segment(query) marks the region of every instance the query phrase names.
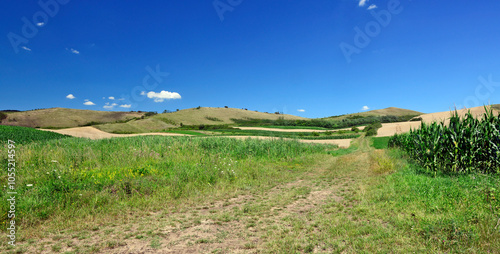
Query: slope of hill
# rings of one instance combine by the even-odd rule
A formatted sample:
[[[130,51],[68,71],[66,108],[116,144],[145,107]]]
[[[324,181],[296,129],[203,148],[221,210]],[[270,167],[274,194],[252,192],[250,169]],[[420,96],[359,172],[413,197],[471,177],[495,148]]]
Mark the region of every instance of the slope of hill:
[[[198,125],[203,124],[208,125],[235,124],[231,119],[269,119],[276,120],[280,118],[291,120],[308,120],[308,118],[284,114],[273,114],[233,108],[224,108],[200,107],[181,110],[176,112],[159,114],[146,119],[136,120],[125,123],[120,123],[99,125],[95,127],[103,131],[114,133],[135,133],[157,131],[169,128],[179,127],[181,125]]]
[[[356,113],[337,116],[333,116],[324,118],[322,119],[338,120],[347,119],[351,119],[364,117],[375,116],[415,116],[422,115],[423,113],[416,111],[394,107],[387,107],[389,108],[368,111]]]
[[[448,122],[448,120],[454,111],[454,109],[450,109],[450,111],[439,112],[426,114],[419,116],[423,122],[429,123],[435,121],[439,122],[443,121]],[[465,116],[466,113],[470,111],[472,115],[476,117],[481,118],[485,111],[486,113],[484,105],[479,107],[468,108],[457,110],[458,115],[462,117]],[[494,114],[497,115],[500,111],[500,105],[496,103],[496,105],[487,106],[487,108],[491,108],[492,109]]]
[[[407,132],[412,129],[420,128],[421,122],[429,123],[436,122],[440,122],[444,121],[447,125],[449,122],[449,118],[451,117],[453,110],[449,110],[451,111],[447,111],[425,114],[424,114],[413,119],[421,121],[414,121],[394,123],[384,123],[378,131],[377,137],[390,136],[394,135]],[[457,110],[458,115],[463,117],[469,110],[474,117],[481,118],[485,112],[485,108],[482,106],[478,107],[473,107],[473,108]],[[494,115],[498,115],[500,111],[500,103],[495,105],[491,105]]]
[[[132,112],[110,112],[106,111],[84,110],[61,108],[51,108],[49,109],[44,109],[29,111],[7,113],[7,118],[2,120],[0,124],[5,125],[48,128],[52,127],[61,128],[75,127],[97,123],[107,123],[120,121],[124,121],[135,118],[139,118],[144,115],[144,113]]]

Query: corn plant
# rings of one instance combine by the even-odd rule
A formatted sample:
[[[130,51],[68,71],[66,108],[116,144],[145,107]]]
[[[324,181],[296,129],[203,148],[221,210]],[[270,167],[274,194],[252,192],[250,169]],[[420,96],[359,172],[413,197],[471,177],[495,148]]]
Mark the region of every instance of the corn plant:
[[[415,160],[421,165],[430,170],[451,173],[468,173],[472,172],[491,173],[500,174],[500,115],[495,116],[492,110],[485,107],[486,111],[481,118],[474,117],[469,111],[462,119],[456,111],[452,114],[448,126],[443,122],[434,122],[430,124],[422,123],[419,129],[411,130],[409,133],[392,136],[389,142],[389,146],[394,147],[399,147],[404,150]]]

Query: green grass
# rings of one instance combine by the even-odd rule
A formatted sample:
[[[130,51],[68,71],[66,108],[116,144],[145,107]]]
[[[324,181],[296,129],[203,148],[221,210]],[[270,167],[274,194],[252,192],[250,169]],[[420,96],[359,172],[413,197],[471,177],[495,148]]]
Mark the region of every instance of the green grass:
[[[0,125],[0,144],[6,144],[8,140],[13,140],[17,144],[26,144],[32,142],[38,142],[50,140],[55,139],[67,138],[69,136],[47,131],[41,131],[36,129],[25,127],[12,126],[8,126]]]
[[[253,127],[269,128],[282,129],[302,129],[319,130],[328,130],[327,128],[311,126],[250,126]]]
[[[187,130],[167,130],[169,131],[165,131],[163,132],[171,133],[184,134],[198,136],[208,136],[205,134],[200,132]]]
[[[500,202],[498,198],[500,194],[500,177],[480,174],[464,175],[455,176],[427,174],[423,168],[409,162],[401,152],[393,150],[388,153],[392,160],[397,166],[398,170],[392,174],[371,179],[370,184],[361,206],[368,212],[364,217],[381,219],[385,221],[392,227],[396,228],[402,236],[414,239],[422,244],[427,252],[480,253],[495,252],[500,249],[500,229],[497,223],[500,217]]]
[[[373,137],[371,138],[372,142],[372,146],[376,149],[384,149],[388,147],[388,145],[389,139],[392,137]]]
[[[106,251],[126,245],[130,240],[160,251],[177,243],[168,241],[170,233],[190,238],[188,247],[206,247],[205,252],[228,244],[227,240],[236,240],[242,244],[231,250],[251,249],[256,252],[277,253],[496,253],[500,247],[500,189],[500,176],[475,173],[467,175],[451,175],[429,172],[409,159],[407,154],[397,149],[372,149],[385,139],[379,138],[358,138],[349,149],[336,149],[331,146],[302,144],[296,141],[239,140],[220,137],[208,138],[144,136],[137,137],[96,140],[69,138],[22,144],[16,148],[18,197],[16,208],[16,222],[24,227],[19,232],[19,239],[29,239],[12,251],[34,252],[29,247],[39,242],[36,248],[45,247],[45,251],[60,251],[71,244],[74,252]],[[0,205],[1,224],[6,222],[7,203],[3,201]],[[94,244],[88,243],[89,239],[106,239]],[[7,154],[1,153],[0,161],[6,162]],[[7,251],[6,243],[1,243],[0,250]],[[0,198],[6,200],[6,192],[0,192]],[[6,174],[1,174],[0,180],[6,182]],[[35,239],[50,239],[50,243]],[[192,232],[203,234],[197,238]]]
[[[119,213],[125,207],[142,209],[146,198],[151,210],[163,208],[166,200],[174,200],[220,188],[248,187],[261,184],[271,179],[275,180],[287,174],[284,170],[292,170],[309,161],[308,156],[326,153],[325,147],[333,150],[334,146],[328,146],[305,144],[294,141],[239,140],[227,138],[215,138],[205,139],[182,137],[145,136],[137,137],[94,140],[70,138],[18,146],[16,151],[17,167],[16,176],[17,192],[22,198],[16,203],[21,225],[27,228],[35,227],[44,221],[57,217],[60,224],[65,220],[75,220],[98,215]],[[1,224],[6,222],[7,202],[0,204]],[[1,153],[0,160],[6,165],[7,153]],[[0,175],[0,181],[6,182],[7,174]],[[1,192],[0,198],[6,199],[6,192]]]

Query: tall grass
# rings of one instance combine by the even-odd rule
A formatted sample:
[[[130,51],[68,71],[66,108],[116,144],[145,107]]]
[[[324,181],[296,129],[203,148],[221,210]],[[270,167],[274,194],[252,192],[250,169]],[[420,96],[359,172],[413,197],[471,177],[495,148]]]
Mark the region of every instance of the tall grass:
[[[492,110],[485,107],[486,111],[482,118],[476,118],[469,112],[461,119],[456,111],[452,115],[448,126],[442,122],[429,124],[422,123],[421,127],[406,134],[396,135],[391,138],[389,145],[399,147],[406,151],[410,156],[427,169],[435,171],[440,171],[452,173],[468,173],[472,172],[493,173],[500,174],[500,116],[494,116]]]
[[[137,207],[156,200],[160,207],[167,199],[176,199],[223,185],[250,186],[269,179],[276,179],[283,169],[290,170],[300,166],[307,156],[317,153],[325,153],[326,146],[304,144],[294,141],[275,140],[271,141],[250,139],[246,140],[238,140],[226,138],[200,138],[146,136],[140,137],[94,140],[71,138],[17,146],[16,157],[18,164],[16,173],[17,179],[17,194],[23,198],[18,200],[17,207],[22,225],[27,227],[34,226],[54,216],[84,216],[95,213],[105,212],[119,205]],[[1,202],[1,223],[6,223],[7,202]],[[1,165],[6,165],[7,154],[0,154]],[[6,171],[0,176],[0,180],[6,182]],[[5,199],[6,191],[0,193],[0,198]]]

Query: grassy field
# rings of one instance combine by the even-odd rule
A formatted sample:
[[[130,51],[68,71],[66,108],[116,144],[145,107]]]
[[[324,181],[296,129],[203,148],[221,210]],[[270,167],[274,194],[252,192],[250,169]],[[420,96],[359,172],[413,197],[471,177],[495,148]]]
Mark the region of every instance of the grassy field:
[[[429,173],[400,149],[386,149],[387,138],[357,138],[349,149],[338,149],[332,146],[303,144],[295,141],[238,140],[226,138],[163,137],[155,136],[91,140],[58,136],[54,139],[38,138],[39,142],[27,142],[16,147],[18,199],[16,224],[21,226],[16,247],[8,246],[5,240],[0,243],[0,252],[9,253],[57,252],[64,253],[89,253],[112,252],[121,253],[178,251],[200,253],[412,253],[496,253],[500,248],[499,175],[476,173],[452,176],[438,173]],[[0,203],[1,223],[7,223],[7,203]],[[7,152],[0,155],[1,164],[7,164]],[[23,136],[14,129],[14,140]],[[0,179],[7,182],[5,169]],[[0,198],[7,199],[5,190]]]
[[[329,130],[329,129],[321,127],[307,126],[251,126],[254,127],[258,127],[276,129],[302,129],[319,130]]]
[[[211,130],[212,133],[221,135],[230,136],[238,135],[247,136],[257,136],[280,137],[284,138],[307,139],[348,139],[357,138],[361,136],[361,135],[351,131],[343,131],[321,132],[282,132],[278,131],[256,130],[252,130],[230,129],[221,129],[219,130]]]

